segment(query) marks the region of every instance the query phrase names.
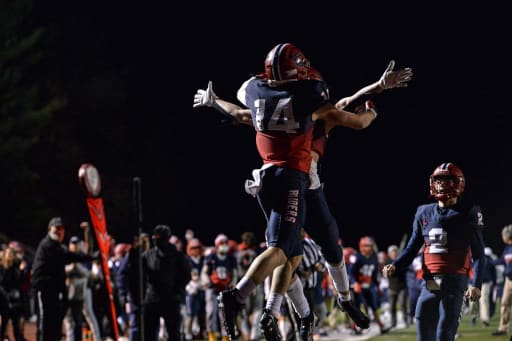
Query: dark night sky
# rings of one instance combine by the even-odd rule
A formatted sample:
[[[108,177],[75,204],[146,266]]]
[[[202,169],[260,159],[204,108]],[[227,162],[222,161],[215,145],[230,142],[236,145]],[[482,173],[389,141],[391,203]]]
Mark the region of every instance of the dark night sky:
[[[496,249],[502,248],[498,231],[509,222],[512,163],[510,157],[510,111],[508,103],[510,72],[510,14],[505,5],[482,2],[470,5],[462,1],[446,2],[438,6],[433,3],[368,1],[299,3],[290,1],[188,2],[178,5],[103,1],[68,4],[46,10],[64,30],[60,47],[77,74],[86,74],[88,68],[104,68],[102,89],[96,79],[68,85],[76,107],[97,120],[116,120],[130,132],[130,137],[109,148],[91,139],[83,147],[88,158],[101,172],[105,189],[118,170],[110,167],[109,160],[123,158],[124,169],[119,173],[126,178],[127,194],[134,175],[142,178],[146,230],[158,223],[168,223],[181,235],[186,227],[192,227],[206,244],[210,244],[217,233],[224,232],[236,240],[243,230],[252,230],[263,239],[264,221],[254,199],[244,193],[243,182],[260,163],[255,147],[253,128],[222,125],[220,115],[210,109],[192,109],[193,93],[212,79],[216,95],[235,102],[235,90],[252,74],[261,71],[266,53],[278,42],[291,42],[299,46],[325,77],[334,99],[343,97],[379,78],[390,59],[395,59],[398,67],[413,67],[414,77],[408,88],[392,90],[376,99],[380,117],[364,132],[338,127],[332,132],[325,159],[326,192],[346,243],[353,246],[363,234],[374,235],[382,247],[399,242],[404,233],[409,233],[416,206],[428,201],[428,176],[439,163],[450,161],[460,166],[466,175],[470,195],[482,206],[486,225],[485,239]],[[126,211],[110,210],[105,197],[107,217],[113,235],[124,238],[137,228],[126,226],[129,197]],[[98,105],[112,106],[111,115],[98,117]],[[73,40],[77,35],[87,40],[78,44]]]

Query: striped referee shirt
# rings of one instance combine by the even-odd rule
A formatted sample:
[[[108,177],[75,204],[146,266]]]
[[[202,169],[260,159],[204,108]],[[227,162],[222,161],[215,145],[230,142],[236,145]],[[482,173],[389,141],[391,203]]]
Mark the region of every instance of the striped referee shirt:
[[[308,278],[304,278],[301,276],[305,288],[314,288],[317,284],[318,278],[318,274],[315,267],[315,263],[324,263],[324,259],[321,253],[321,249],[319,245],[314,242],[311,238],[304,238],[302,242],[303,248],[303,256],[301,264],[299,266],[299,273],[309,272],[311,274]]]

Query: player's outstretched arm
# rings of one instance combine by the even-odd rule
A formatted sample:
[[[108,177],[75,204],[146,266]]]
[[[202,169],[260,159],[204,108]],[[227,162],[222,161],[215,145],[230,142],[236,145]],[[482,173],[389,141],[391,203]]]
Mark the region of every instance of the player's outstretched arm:
[[[214,93],[212,85],[212,81],[209,81],[207,89],[198,89],[194,97],[194,102],[193,106],[194,108],[206,106],[215,108],[219,112],[228,117],[235,120],[241,124],[252,125],[252,120],[251,113],[249,109],[243,108],[235,104],[221,99]]]
[[[313,113],[312,118],[314,120],[320,119],[326,121],[326,131],[328,132],[333,126],[342,126],[358,130],[364,129],[370,125],[377,116],[377,113],[371,101],[366,101],[364,106],[356,108],[356,113],[348,112],[350,111],[336,109],[336,107],[329,103],[323,106]]]
[[[367,94],[373,94],[397,87],[407,87],[409,82],[412,78],[413,74],[412,69],[408,67],[394,71],[395,61],[391,60],[384,72],[379,80],[360,89],[350,96],[340,99],[335,105],[337,109],[342,109],[361,96]]]

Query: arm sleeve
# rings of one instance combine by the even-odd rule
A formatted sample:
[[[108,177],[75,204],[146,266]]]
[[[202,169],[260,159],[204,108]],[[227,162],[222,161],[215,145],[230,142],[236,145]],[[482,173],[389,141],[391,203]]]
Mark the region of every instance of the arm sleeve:
[[[475,219],[471,218],[471,222],[470,222],[472,230],[471,247],[471,251],[472,257],[475,262],[474,271],[474,277],[472,285],[475,287],[481,288],[482,282],[482,278],[483,270],[486,264],[486,259],[484,251],[484,244],[482,232],[483,227],[483,223],[481,221],[481,214],[479,209],[477,209],[476,214],[471,214]]]
[[[396,267],[396,271],[402,271],[409,266],[417,255],[421,247],[424,243],[421,227],[421,221],[417,212],[413,224],[413,231],[411,236],[404,250],[400,254],[397,258],[392,264]]]

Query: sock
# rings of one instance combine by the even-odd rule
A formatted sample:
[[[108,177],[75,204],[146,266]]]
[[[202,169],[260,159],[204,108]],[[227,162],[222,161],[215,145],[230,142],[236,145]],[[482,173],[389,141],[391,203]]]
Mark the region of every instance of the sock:
[[[237,284],[236,287],[238,290],[238,295],[236,295],[237,300],[239,303],[243,303],[243,302],[250,294],[255,288],[256,284],[251,278],[247,277],[243,277]]]
[[[333,280],[333,283],[336,289],[340,294],[344,299],[350,299],[349,288],[349,281],[347,272],[344,260],[342,259],[341,263],[337,266],[327,262],[327,268],[330,275]],[[341,294],[343,292],[349,294]]]
[[[271,292],[267,300],[266,308],[271,311],[273,316],[277,318],[280,314],[280,310],[283,298],[283,295],[277,293]]]
[[[294,282],[290,284],[286,294],[287,294],[291,301],[295,310],[301,319],[309,316],[310,312],[310,308],[307,300],[304,294],[302,283],[300,279],[296,278]]]

